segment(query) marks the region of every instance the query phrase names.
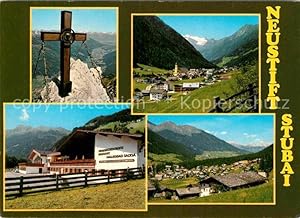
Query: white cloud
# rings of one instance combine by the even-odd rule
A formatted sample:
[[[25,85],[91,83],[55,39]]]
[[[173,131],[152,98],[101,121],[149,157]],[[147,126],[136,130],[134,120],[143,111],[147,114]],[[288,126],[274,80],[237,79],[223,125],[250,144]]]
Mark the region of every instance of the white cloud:
[[[188,40],[191,39],[195,41],[196,43],[196,45],[205,45],[207,43],[207,39],[206,39],[202,37],[194,36],[186,34],[186,35],[183,36]]]
[[[256,138],[257,136],[258,135],[254,134],[243,133],[243,135],[247,138]]]
[[[220,132],[221,135],[226,135],[228,133],[225,131]]]
[[[272,144],[272,142],[269,142],[259,138],[256,138],[254,142],[250,143],[249,146],[262,146],[266,147]]]
[[[22,112],[19,118],[20,120],[25,121],[29,120],[30,117],[26,109],[22,109]]]

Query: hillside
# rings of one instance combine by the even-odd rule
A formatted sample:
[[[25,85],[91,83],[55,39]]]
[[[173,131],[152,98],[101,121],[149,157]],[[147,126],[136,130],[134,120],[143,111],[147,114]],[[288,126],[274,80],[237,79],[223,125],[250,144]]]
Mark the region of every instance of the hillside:
[[[168,154],[170,153],[179,155],[185,157],[185,158],[194,156],[193,152],[184,145],[173,141],[171,141],[163,137],[149,129],[148,132],[148,151],[149,153],[160,154]]]
[[[206,60],[186,39],[169,26],[156,16],[134,16],[133,26],[134,34],[133,32],[134,58],[133,63],[136,67],[138,63],[156,67],[170,70],[174,68],[175,62],[180,66],[188,68],[198,68],[202,67],[209,68],[215,67],[215,65]]]
[[[230,56],[232,59],[237,59],[234,62],[227,64],[232,66],[243,61],[249,61],[249,58],[253,59],[254,58],[258,59],[258,51],[254,49],[258,48],[258,25],[245,25],[236,32],[230,36],[218,40],[210,39],[207,42],[207,43],[202,46],[197,46],[197,48],[203,55],[207,60],[217,62],[217,63],[222,61],[222,58],[227,57],[227,60]],[[241,58],[239,60],[237,58]]]
[[[144,120],[144,116],[135,116],[131,115],[131,111],[130,109],[126,109],[115,113],[111,115],[104,116],[100,116],[96,117],[89,121],[87,123],[80,127],[75,127],[72,132],[68,135],[62,138],[54,144],[53,149],[54,150],[62,144],[68,136],[78,129],[89,130],[95,130],[109,132],[117,132],[140,133],[144,133],[144,126],[145,128]]]
[[[180,203],[215,203],[267,203],[271,203],[274,201],[273,188],[273,181],[269,181],[271,182],[267,183],[253,187],[248,188],[244,189],[240,189],[211,195],[206,197],[200,197],[180,200]],[[149,202],[154,203],[171,203],[175,202],[173,200],[169,200],[157,198],[151,198]]]
[[[92,54],[93,59],[97,65],[101,67],[104,76],[109,77],[115,77],[116,71],[116,59],[115,34],[101,33],[87,33],[87,39],[86,44]],[[53,77],[58,75],[60,69],[60,65],[58,64],[60,60],[60,43],[58,42],[48,41],[50,42],[45,42],[45,50],[49,76]],[[71,57],[80,59],[84,62],[88,64],[89,68],[93,67],[91,63],[89,58],[88,53],[85,47],[81,47],[82,42],[73,42],[71,49]],[[37,61],[38,53],[41,47],[40,32],[35,30],[32,34],[32,64],[34,68]],[[34,77],[38,75],[43,75],[44,69],[42,57],[38,63],[36,75],[33,75]]]
[[[264,169],[265,171],[270,172],[273,168],[273,145],[271,145],[258,152],[254,153],[246,154],[232,157],[220,158],[201,160],[197,161],[190,159],[191,160],[186,160],[181,164],[184,166],[188,168],[192,168],[201,165],[209,166],[213,165],[230,164],[242,160],[252,160],[258,158],[262,159],[260,167]]]
[[[181,144],[185,146],[185,149],[189,150],[193,154],[195,155],[203,153],[205,151],[229,151],[239,153],[245,153],[245,151],[241,150],[222,140],[204,131],[188,125],[177,125],[172,122],[166,122],[159,125],[155,125],[150,123],[149,129],[170,141],[176,142]],[[163,142],[161,146],[164,146]],[[175,151],[171,153],[176,153]]]
[[[5,208],[13,210],[19,209],[26,210],[30,209],[33,210],[46,210],[44,209],[52,210],[59,209],[64,210],[68,209],[87,210],[103,209],[114,210],[121,209],[126,210],[144,210],[146,206],[145,203],[145,179],[139,179],[135,180],[130,180],[126,182],[121,182],[104,185],[91,186],[84,188],[74,188],[65,190],[27,195],[17,198],[5,199]],[[95,194],[100,193],[102,194]]]
[[[14,156],[20,159],[20,158],[27,159],[27,157],[33,148],[39,150],[50,150],[55,142],[61,138],[69,133],[69,131],[63,128],[38,127],[24,126],[20,125],[13,129],[6,130],[6,154],[9,156]]]

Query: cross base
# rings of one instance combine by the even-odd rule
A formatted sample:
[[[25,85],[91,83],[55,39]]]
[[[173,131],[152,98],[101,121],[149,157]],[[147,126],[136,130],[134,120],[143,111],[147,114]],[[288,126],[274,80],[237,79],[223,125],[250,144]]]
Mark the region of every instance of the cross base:
[[[72,83],[71,81],[67,81],[69,82],[60,83],[59,88],[59,95],[62,97],[68,96],[69,92],[70,93],[72,89]]]

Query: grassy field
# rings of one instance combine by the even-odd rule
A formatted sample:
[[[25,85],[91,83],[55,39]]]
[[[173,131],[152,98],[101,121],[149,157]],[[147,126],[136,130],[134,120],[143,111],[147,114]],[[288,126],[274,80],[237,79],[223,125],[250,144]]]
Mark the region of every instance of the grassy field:
[[[176,99],[172,101],[148,102],[142,103],[138,103],[134,104],[134,112],[141,113],[145,112],[148,113],[162,113],[166,112],[171,113],[187,113],[208,112],[213,106],[213,102],[214,96],[218,96],[221,98],[226,98],[236,93],[232,89],[233,82],[235,83],[233,79],[220,82],[214,84],[191,92],[187,95],[176,95]]]
[[[129,133],[134,134],[138,132],[142,132],[143,134],[145,127],[145,123],[143,119],[142,121],[135,123],[133,122],[126,125],[126,126],[129,130]],[[98,127],[96,130],[103,130],[111,129],[113,132],[117,127],[123,124],[118,121],[115,122],[111,122],[109,123]]]
[[[143,89],[144,91],[149,84],[143,83],[139,83],[134,80],[133,81],[133,90],[137,89],[136,88],[142,91]]]
[[[182,179],[165,179],[161,181],[160,180],[160,185],[165,186],[171,189],[184,188],[190,184],[198,184],[199,182],[199,180],[197,178],[193,177],[188,177],[190,178]]]
[[[200,155],[196,155],[195,159],[198,160],[210,159],[217,158],[223,158],[236,156],[240,155],[240,153],[229,151],[205,151]]]
[[[137,64],[139,68],[135,68],[133,69],[135,73],[137,73],[141,76],[154,74],[163,74],[168,73],[168,70],[158,68],[142,64]]]
[[[128,130],[129,128],[129,133],[133,134],[139,132],[140,132],[144,133],[145,127],[145,122],[143,119],[143,121],[135,123],[131,123],[127,125]]]
[[[155,203],[272,203],[273,201],[273,182],[269,182],[258,186],[227,192],[216,194],[206,197],[201,197],[193,199],[187,199],[176,201],[160,199],[152,199],[148,202]]]
[[[151,161],[147,163],[149,164],[154,163],[164,163],[168,162],[167,163],[171,162],[175,164],[177,164],[183,161],[181,160],[179,155],[170,153],[168,154],[159,154],[149,153],[148,156],[148,161]],[[152,160],[149,160],[150,159]]]
[[[141,179],[137,180],[134,180],[106,185],[101,185],[84,188],[76,188],[68,190],[57,191],[46,193],[41,193],[33,195],[28,195],[10,200],[6,199],[5,204],[5,209],[145,209],[145,179]]]

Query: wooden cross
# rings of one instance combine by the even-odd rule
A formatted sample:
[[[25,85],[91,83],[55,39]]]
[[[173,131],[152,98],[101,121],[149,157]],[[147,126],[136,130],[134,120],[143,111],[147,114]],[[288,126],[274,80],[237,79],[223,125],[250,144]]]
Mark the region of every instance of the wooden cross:
[[[75,41],[85,41],[86,39],[86,34],[84,33],[76,33],[71,29],[72,13],[73,12],[67,11],[62,11],[61,14],[61,31],[59,32],[41,32],[41,40],[44,41],[59,41],[61,42],[60,49],[60,63],[61,79],[59,87],[59,94],[62,98],[63,97],[67,96],[72,89],[72,83],[70,80],[70,62],[71,48],[71,44]]]

